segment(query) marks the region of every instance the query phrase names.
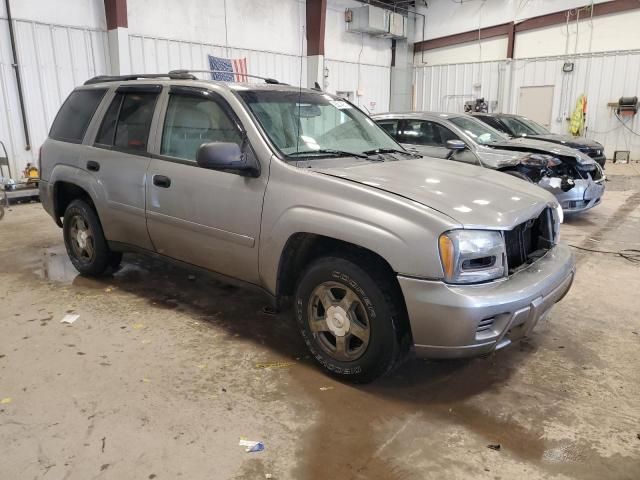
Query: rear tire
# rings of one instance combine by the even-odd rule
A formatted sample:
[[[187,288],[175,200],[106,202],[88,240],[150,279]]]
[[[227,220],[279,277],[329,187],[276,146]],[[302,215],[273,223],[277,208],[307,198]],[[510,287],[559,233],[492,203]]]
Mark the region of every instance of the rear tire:
[[[63,231],[65,246],[69,257],[73,265],[81,274],[89,276],[102,276],[111,268],[115,270],[119,264],[122,257],[121,253],[113,252],[109,249],[97,214],[93,208],[84,200],[76,199],[70,203],[65,211],[63,223]]]
[[[342,379],[358,383],[369,382],[389,372],[400,362],[408,348],[408,332],[405,326],[403,306],[395,293],[397,289],[384,274],[373,269],[369,272],[362,269],[354,261],[339,257],[323,257],[312,263],[303,273],[297,288],[295,304],[295,314],[303,339],[314,358],[327,372]]]

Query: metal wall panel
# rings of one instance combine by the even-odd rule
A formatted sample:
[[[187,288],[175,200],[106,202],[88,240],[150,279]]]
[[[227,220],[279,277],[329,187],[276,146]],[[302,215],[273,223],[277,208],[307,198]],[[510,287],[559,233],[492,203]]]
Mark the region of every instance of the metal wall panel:
[[[554,133],[568,133],[568,120],[575,107],[579,95],[586,94],[588,103],[586,122],[586,136],[604,144],[607,158],[612,158],[615,150],[629,150],[633,160],[640,160],[640,115],[626,118],[623,126],[607,103],[616,102],[622,96],[640,96],[640,51],[619,51],[563,57],[543,57],[502,61],[440,65],[416,67],[414,77],[415,90],[414,109],[420,110],[462,112],[465,101],[483,96],[489,103],[490,110],[517,114],[520,87],[554,85],[553,111],[551,129]],[[564,73],[561,68],[566,61],[574,62],[574,70],[570,73]]]
[[[483,98],[494,108],[498,107],[502,76],[501,62],[496,61],[427,66],[416,68],[414,84],[415,91],[414,110],[453,112],[463,112],[464,102],[478,98]]]
[[[516,113],[520,87],[543,85],[555,85],[551,129],[554,133],[567,133],[569,124],[567,120],[574,110],[578,97],[584,93],[587,98],[586,136],[598,141],[604,145],[607,158],[612,158],[615,150],[629,150],[633,160],[640,160],[640,114],[633,117],[623,117],[625,124],[621,123],[608,103],[616,102],[621,96],[640,96],[640,51],[619,51],[577,56],[569,59],[565,57],[551,57],[520,59],[513,62],[513,84],[507,99],[508,111]],[[574,62],[574,70],[570,73],[564,73],[561,68],[566,61]]]
[[[235,48],[216,45],[129,34],[129,42],[132,70],[141,73],[149,73],[164,72],[174,69],[209,69],[207,54],[228,58],[247,58],[248,74],[271,77],[292,85],[306,85],[306,58],[295,55],[266,51],[261,51]]]
[[[31,137],[31,151],[26,151],[15,76],[12,60],[7,19],[3,17],[0,21],[0,95],[0,138],[8,148],[13,176],[17,178],[28,162],[33,162],[37,159],[39,147],[46,138],[50,127],[61,104],[73,88],[92,76],[109,73],[109,61],[106,31],[95,30],[14,19],[14,28],[29,130]]]
[[[325,66],[328,70],[328,82],[327,91],[332,93],[341,92],[353,92],[353,102],[374,114],[388,111],[390,99],[390,85],[391,71],[390,67],[377,65],[352,63],[338,60],[325,59]]]

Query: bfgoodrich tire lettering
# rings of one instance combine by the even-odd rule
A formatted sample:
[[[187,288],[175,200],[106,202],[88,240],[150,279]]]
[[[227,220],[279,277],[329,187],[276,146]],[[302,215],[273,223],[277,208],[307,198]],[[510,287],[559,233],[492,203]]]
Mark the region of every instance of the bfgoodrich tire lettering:
[[[369,273],[350,260],[338,257],[324,257],[311,264],[302,275],[296,294],[295,315],[304,341],[316,361],[331,374],[356,382],[369,382],[391,370],[400,358],[402,353],[401,342],[402,334],[401,309],[396,298],[388,293],[394,289],[389,280],[374,272]]]

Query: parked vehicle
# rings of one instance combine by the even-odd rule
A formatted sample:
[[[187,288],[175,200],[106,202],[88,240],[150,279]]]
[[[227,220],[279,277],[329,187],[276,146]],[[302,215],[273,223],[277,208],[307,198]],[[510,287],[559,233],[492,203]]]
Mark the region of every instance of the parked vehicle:
[[[490,170],[423,158],[405,150],[356,107],[330,94],[278,84],[262,85],[199,81],[185,71],[167,75],[97,78],[74,90],[61,108],[42,148],[40,189],[43,206],[62,229],[67,252],[79,273],[98,276],[118,267],[124,251],[144,252],[216,273],[226,280],[260,288],[280,309],[292,303],[301,334],[315,360],[332,374],[361,383],[390,371],[413,348],[419,356],[447,358],[483,354],[499,349],[528,333],[569,290],[576,266],[570,249],[558,241],[562,211],[553,196],[538,187]]]
[[[473,113],[472,115],[483,122],[513,138],[524,137],[564,145],[578,150],[592,158],[604,169],[606,158],[603,145],[598,142],[582,137],[575,137],[571,135],[554,134],[543,126],[534,121],[523,116],[510,114],[494,113]]]
[[[400,143],[424,155],[476,165],[504,172],[536,184],[555,195],[565,212],[570,213],[583,212],[599,204],[605,190],[603,170],[595,161],[586,155],[569,147],[526,138],[510,139],[503,134],[468,114],[414,112],[410,113],[396,113],[373,115],[374,120]]]

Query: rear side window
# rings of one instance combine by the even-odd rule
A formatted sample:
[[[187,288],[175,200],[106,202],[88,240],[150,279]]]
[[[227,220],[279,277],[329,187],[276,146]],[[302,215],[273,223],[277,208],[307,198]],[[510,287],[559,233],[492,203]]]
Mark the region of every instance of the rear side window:
[[[104,117],[95,142],[96,144],[115,147],[119,149],[137,151],[146,151],[147,147],[150,127],[158,94],[151,92],[117,92]]]
[[[57,140],[75,143],[81,143],[90,122],[99,104],[106,93],[106,89],[90,89],[86,90],[77,90],[72,92],[62,106],[54,121],[49,134],[50,138]]]

